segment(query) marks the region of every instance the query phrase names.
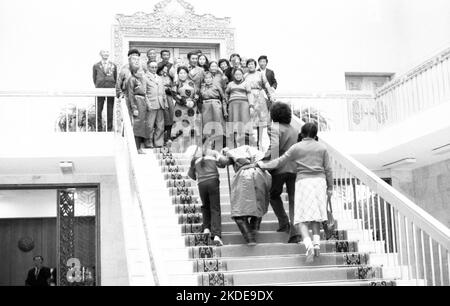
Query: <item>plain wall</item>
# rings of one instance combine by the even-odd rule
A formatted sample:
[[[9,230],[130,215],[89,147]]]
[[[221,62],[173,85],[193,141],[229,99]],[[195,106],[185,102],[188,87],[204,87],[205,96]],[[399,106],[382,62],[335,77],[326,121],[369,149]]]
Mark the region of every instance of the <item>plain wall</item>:
[[[450,158],[448,160],[410,171],[392,171],[393,186],[414,202],[419,206],[445,225],[450,228]]]
[[[31,176],[0,176],[0,185],[4,185],[19,184],[23,185],[32,184],[41,184],[45,185],[52,184],[90,184],[99,183],[101,191],[100,198],[101,205],[100,209],[101,243],[101,285],[106,286],[119,286],[128,284],[128,279],[126,258],[124,248],[124,239],[121,221],[120,201],[119,197],[116,177],[113,175],[104,175],[100,176],[90,175],[75,175],[71,176],[51,175],[43,175],[38,178]]]
[[[198,14],[211,13],[218,17],[232,17],[232,25],[236,30],[236,51],[247,57],[257,57],[262,54],[268,54],[270,62],[269,66],[275,70],[280,83],[279,92],[300,92],[320,90],[345,90],[344,72],[397,72],[410,69],[413,65],[426,59],[429,55],[450,43],[450,1],[443,0],[316,0],[250,1],[189,0]],[[140,11],[151,13],[158,0],[131,0],[123,2],[101,0],[86,2],[47,0],[36,0],[0,1],[0,66],[2,70],[0,89],[77,89],[92,88],[92,65],[99,60],[98,53],[100,49],[112,47],[112,27],[117,13],[130,14]],[[24,71],[28,82],[23,83]]]

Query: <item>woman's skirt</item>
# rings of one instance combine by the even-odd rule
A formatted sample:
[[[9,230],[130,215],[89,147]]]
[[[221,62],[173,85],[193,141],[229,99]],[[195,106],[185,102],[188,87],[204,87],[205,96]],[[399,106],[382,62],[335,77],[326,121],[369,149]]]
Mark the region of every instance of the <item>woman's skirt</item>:
[[[199,128],[198,121],[197,108],[190,108],[176,104],[174,107],[174,125],[172,129],[172,137],[177,137],[183,131],[183,137],[191,137],[191,131],[195,131]]]
[[[251,117],[254,127],[258,127],[265,128],[270,124],[271,119],[269,110],[267,106],[267,100],[264,94],[263,90],[259,90],[255,89],[256,90],[252,90],[252,95],[253,93],[254,99],[255,109],[254,116]]]
[[[203,135],[224,135],[225,133],[224,117],[223,114],[222,104],[220,100],[207,100],[203,102],[202,116],[203,126]]]
[[[295,211],[294,224],[309,222],[322,222],[327,220],[327,191],[326,180],[321,177],[316,178],[308,178],[297,180],[296,184],[295,203]]]
[[[244,128],[250,134],[253,129],[251,123],[250,116],[250,112],[248,100],[235,100],[230,102],[228,111],[229,115],[229,120],[230,127],[229,132],[235,131],[239,131],[244,132]]]
[[[172,126],[174,122],[174,107],[173,100],[171,96],[167,96],[168,108],[164,109],[164,122],[166,127],[168,126]]]

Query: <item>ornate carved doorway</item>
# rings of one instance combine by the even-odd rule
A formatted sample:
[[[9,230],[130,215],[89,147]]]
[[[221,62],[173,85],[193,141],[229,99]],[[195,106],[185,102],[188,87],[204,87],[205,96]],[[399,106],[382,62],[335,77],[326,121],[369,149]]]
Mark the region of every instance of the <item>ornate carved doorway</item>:
[[[153,48],[157,51],[164,47],[172,51],[172,58],[180,57],[184,59],[189,51],[201,50],[211,59],[217,60],[221,57],[227,57],[234,52],[234,42],[235,30],[231,26],[231,18],[218,18],[210,14],[200,15],[196,14],[192,5],[182,0],[165,0],[155,5],[152,13],[145,13],[141,12],[130,15],[116,14],[117,23],[113,28],[113,43],[115,62],[121,66],[126,62],[127,54],[130,47],[136,47],[142,52],[146,53],[149,49]]]
[[[174,59],[181,58],[186,64],[187,58],[187,54],[192,51],[201,50],[203,54],[207,56],[210,61],[214,60],[217,61],[220,59],[220,44],[212,44],[190,43],[192,44],[184,43],[173,43],[143,42],[130,42],[129,47],[130,49],[134,48],[139,50],[142,55],[143,62],[147,62],[147,58],[146,54],[148,50],[154,49],[156,51],[158,62],[160,59],[160,52],[163,50],[169,50],[171,53],[171,60],[173,63]]]

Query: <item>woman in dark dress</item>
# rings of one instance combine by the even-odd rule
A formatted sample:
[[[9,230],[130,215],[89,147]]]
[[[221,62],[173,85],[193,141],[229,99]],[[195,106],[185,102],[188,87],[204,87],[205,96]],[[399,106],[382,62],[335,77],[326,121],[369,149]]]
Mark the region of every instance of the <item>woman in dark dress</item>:
[[[173,80],[169,74],[170,68],[169,70],[170,64],[165,64],[158,69],[157,74],[160,75],[163,81],[165,92],[167,98],[168,108],[164,109],[164,120],[165,130],[164,141],[166,145],[171,136],[171,132],[174,121],[174,105],[172,97],[171,92],[173,84]]]

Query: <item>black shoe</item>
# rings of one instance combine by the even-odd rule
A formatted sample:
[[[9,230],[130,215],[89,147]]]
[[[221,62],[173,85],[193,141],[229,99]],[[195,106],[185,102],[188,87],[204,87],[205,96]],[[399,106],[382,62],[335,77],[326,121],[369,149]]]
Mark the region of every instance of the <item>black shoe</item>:
[[[237,224],[245,240],[249,246],[253,246],[256,245],[256,241],[255,236],[246,218],[236,218],[235,221]]]
[[[290,231],[290,225],[288,224],[286,225],[281,227],[276,231],[280,233],[284,232],[289,233]]]
[[[300,242],[301,242],[301,237],[297,235],[295,236],[290,237],[288,243],[291,244],[296,244]]]

